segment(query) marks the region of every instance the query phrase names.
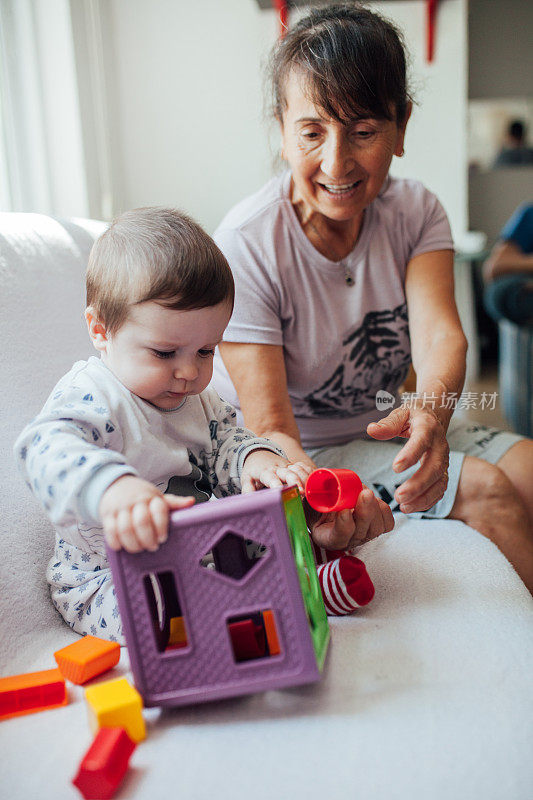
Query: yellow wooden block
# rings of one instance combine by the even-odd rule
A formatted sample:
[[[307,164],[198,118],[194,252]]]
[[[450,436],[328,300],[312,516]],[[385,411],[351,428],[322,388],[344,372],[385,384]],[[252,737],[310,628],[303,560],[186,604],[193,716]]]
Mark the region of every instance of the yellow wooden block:
[[[146,734],[144,719],[142,715],[142,698],[135,688],[131,686],[126,678],[121,678],[105,682],[90,687],[85,690],[85,695],[88,706],[90,727],[95,734],[100,727],[123,727],[134,742],[138,742],[144,739]]]

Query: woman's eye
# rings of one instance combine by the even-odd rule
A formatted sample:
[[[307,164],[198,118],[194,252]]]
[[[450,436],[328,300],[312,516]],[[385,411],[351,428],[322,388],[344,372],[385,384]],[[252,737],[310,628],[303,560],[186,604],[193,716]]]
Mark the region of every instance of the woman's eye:
[[[367,139],[374,135],[374,131],[368,130],[362,130],[361,129],[353,131],[353,135],[358,138],[361,139]]]
[[[175,353],[175,351],[167,351],[153,350],[154,355],[158,358],[164,359],[168,359],[173,357]]]
[[[206,358],[214,355],[214,349],[202,349],[198,351],[198,352],[201,357]]]
[[[301,133],[302,138],[306,141],[313,141],[319,138],[320,136],[320,132],[315,130],[305,130],[301,131]]]

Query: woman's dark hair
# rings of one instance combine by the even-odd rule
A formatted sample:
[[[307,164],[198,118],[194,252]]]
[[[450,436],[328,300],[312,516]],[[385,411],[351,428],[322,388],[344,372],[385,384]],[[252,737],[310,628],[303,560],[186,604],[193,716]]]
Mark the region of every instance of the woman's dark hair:
[[[410,98],[407,88],[405,48],[402,35],[392,23],[361,5],[352,3],[339,3],[313,10],[288,30],[284,38],[279,41],[271,53],[269,71],[272,94],[273,113],[280,121],[286,108],[285,84],[291,70],[295,69],[304,77],[312,101],[331,117],[343,123],[361,116],[369,116],[402,122],[405,118]]]

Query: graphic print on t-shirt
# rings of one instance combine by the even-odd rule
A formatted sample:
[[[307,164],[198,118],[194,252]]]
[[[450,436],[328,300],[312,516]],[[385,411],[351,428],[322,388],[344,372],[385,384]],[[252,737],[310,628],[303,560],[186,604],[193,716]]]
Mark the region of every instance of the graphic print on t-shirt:
[[[164,491],[165,494],[172,494],[180,496],[194,496],[196,503],[208,501],[212,494],[212,487],[206,472],[199,464],[192,452],[188,449],[189,460],[191,467],[191,472],[187,475],[172,476],[169,480],[167,487]]]
[[[411,359],[406,302],[391,310],[375,311],[366,314],[362,324],[351,332],[342,343],[342,355],[337,367],[322,385],[303,399],[307,404],[309,416],[348,417],[375,409],[376,391],[383,390],[394,394],[407,375]]]

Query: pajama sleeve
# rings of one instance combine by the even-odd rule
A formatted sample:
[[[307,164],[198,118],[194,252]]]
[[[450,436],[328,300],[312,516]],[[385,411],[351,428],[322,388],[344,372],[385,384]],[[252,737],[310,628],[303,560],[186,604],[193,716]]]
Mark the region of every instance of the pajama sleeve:
[[[240,478],[245,458],[251,451],[259,449],[266,449],[286,459],[285,453],[270,440],[256,436],[252,431],[242,427],[236,427],[236,413],[233,407],[222,400],[214,390],[209,389],[204,400],[206,413],[208,417],[213,450],[207,459],[214,494],[218,497],[239,493],[241,489]]]
[[[81,520],[99,524],[98,508],[101,497],[106,488],[118,478],[127,474],[137,474],[136,470],[127,465],[121,452],[122,436],[108,409],[105,398],[93,392],[70,386],[62,389],[59,383],[39,415],[22,431],[14,446],[15,456],[28,485],[55,525],[69,525]]]

